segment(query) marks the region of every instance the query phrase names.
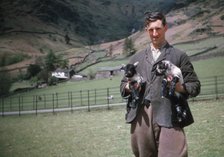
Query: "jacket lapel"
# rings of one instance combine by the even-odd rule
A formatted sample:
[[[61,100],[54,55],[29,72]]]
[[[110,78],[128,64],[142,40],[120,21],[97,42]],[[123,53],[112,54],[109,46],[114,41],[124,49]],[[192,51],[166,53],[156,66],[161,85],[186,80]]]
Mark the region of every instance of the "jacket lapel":
[[[154,64],[152,53],[150,47],[150,45],[145,52],[145,57],[147,62],[152,65]]]

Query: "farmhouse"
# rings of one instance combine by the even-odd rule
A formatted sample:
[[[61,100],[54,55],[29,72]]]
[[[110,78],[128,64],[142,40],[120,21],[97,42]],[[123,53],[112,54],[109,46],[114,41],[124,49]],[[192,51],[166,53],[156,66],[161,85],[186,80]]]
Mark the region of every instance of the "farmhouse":
[[[53,73],[52,71],[52,76],[53,76],[59,79],[70,79],[75,73],[76,72],[72,69],[61,69],[60,68],[56,69]]]
[[[118,75],[122,73],[123,72],[119,69],[122,67],[119,66],[115,66],[117,67],[102,67],[98,68],[96,75],[96,79],[103,78],[110,78],[116,75]]]

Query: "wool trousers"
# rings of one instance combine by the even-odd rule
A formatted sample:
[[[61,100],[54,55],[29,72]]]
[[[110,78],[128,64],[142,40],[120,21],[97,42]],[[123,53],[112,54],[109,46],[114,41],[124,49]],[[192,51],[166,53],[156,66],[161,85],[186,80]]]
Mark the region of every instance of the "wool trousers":
[[[181,128],[168,128],[162,127],[157,124],[153,123],[151,106],[147,107],[145,106],[140,109],[136,118],[131,124],[131,144],[132,150],[135,156],[136,157],[187,157],[187,146],[186,137],[183,129]]]

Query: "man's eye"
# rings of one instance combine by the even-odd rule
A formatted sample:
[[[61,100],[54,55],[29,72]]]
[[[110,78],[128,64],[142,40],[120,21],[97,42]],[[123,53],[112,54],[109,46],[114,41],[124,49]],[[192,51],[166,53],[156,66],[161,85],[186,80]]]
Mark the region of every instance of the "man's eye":
[[[148,29],[149,32],[158,31],[162,30],[160,29],[162,28],[155,28],[153,29]]]

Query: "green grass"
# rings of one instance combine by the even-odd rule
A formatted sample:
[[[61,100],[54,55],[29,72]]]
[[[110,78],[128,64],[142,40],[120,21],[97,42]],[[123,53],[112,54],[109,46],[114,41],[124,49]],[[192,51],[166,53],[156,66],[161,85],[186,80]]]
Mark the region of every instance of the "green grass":
[[[123,64],[127,64],[129,60],[129,58],[125,58],[125,59],[118,60],[106,61],[101,62],[90,67],[82,71],[81,73],[88,74],[90,70],[94,71],[95,73],[99,68],[104,67],[112,67],[121,66]]]
[[[107,88],[119,86],[120,85],[120,81],[122,76],[117,76],[112,79],[113,80],[107,79],[102,79],[96,80],[71,82],[69,81],[65,83],[58,84],[57,86],[51,86],[47,88],[39,89],[28,92],[30,93],[25,93],[26,96],[30,95],[32,96],[37,94],[41,94],[46,93],[44,94],[49,94],[57,92],[60,93],[60,92],[77,91],[91,89]],[[211,58],[206,60],[202,60],[193,62],[194,68],[196,72],[200,79],[201,78],[210,77],[218,75],[223,75],[223,67],[224,57],[219,57],[215,58]],[[111,66],[117,66],[122,64],[123,63],[127,63],[127,60],[121,60],[123,61],[111,62],[103,62],[99,64],[93,66],[90,68],[97,69],[98,67]],[[15,86],[13,86],[12,89],[15,89]]]
[[[95,110],[90,112],[82,111],[59,113],[55,115],[49,114],[28,115],[19,117],[17,116],[11,116],[0,118],[1,127],[0,128],[0,157],[7,157],[13,156],[20,157],[28,156],[37,157],[106,157],[131,157],[129,125],[125,124],[124,117],[125,111],[124,106],[121,108],[113,108],[110,110]],[[190,103],[191,109],[195,119],[195,123],[185,129],[189,147],[189,157],[223,157],[224,153],[223,145],[224,133],[224,106],[222,100],[218,101],[198,102]]]
[[[215,36],[217,37],[213,37],[197,41],[193,41],[188,43],[180,43],[175,45],[175,47],[176,47],[184,51],[189,55],[193,55],[198,53],[199,52],[203,51],[209,48],[211,48],[215,46],[219,46],[218,47],[223,45],[223,41],[224,37],[222,36]]]
[[[224,74],[223,64],[224,62],[224,57],[214,57],[216,58],[212,58],[204,60],[197,61],[193,62],[194,68],[196,72],[200,79],[201,78],[202,78],[214,76],[219,76]]]
[[[4,108],[0,107],[0,111],[4,110],[5,112],[9,111],[28,110],[32,110],[50,108],[59,108],[70,107],[69,92],[72,92],[72,101],[73,107],[80,106],[87,106],[88,103],[87,96],[88,95],[87,90],[90,90],[90,105],[94,105],[96,102],[98,105],[103,104],[108,104],[106,99],[107,95],[107,88],[117,87],[116,89],[110,90],[110,95],[113,95],[115,98],[113,103],[118,103],[122,101],[120,96],[119,89],[120,81],[123,76],[117,76],[112,79],[113,80],[107,79],[86,80],[82,81],[70,81],[63,83],[58,84],[57,86],[52,86],[45,88],[41,89],[37,89],[27,92],[14,95],[4,100]],[[214,58],[193,62],[195,70],[199,77],[202,82],[201,95],[207,95],[200,98],[207,98],[209,93],[214,99],[215,87],[215,76],[223,75],[223,68],[222,64],[224,61],[224,57],[220,57],[218,58]],[[219,77],[217,89],[219,93],[223,93],[223,77]],[[121,61],[117,61],[117,63],[108,62],[104,62],[98,66],[121,65],[122,62],[126,62],[123,60]],[[97,99],[95,99],[95,92],[95,88],[97,91]],[[210,79],[203,79],[209,77],[214,77]],[[55,102],[57,98],[58,98],[58,102]],[[93,68],[98,68],[95,65]],[[39,99],[36,102],[36,97]],[[80,95],[80,90],[82,92]],[[79,96],[82,94],[82,97]],[[15,88],[15,86],[11,88]]]
[[[189,151],[189,156],[194,157],[220,157],[224,156],[224,151],[223,147],[224,143],[223,138],[224,140],[224,105],[222,100],[218,101],[201,102],[192,104],[191,108],[192,108],[193,115],[195,116],[195,123],[186,129],[186,133],[188,137]]]
[[[23,93],[23,95],[29,95],[44,94],[51,94],[56,92],[60,93],[61,92],[75,91],[86,90],[99,89],[103,88],[118,87],[120,83],[121,77],[122,76],[116,76],[115,78],[114,76],[112,80],[108,79],[110,78],[106,79],[100,79],[92,80],[74,81],[70,81],[63,83],[61,83],[55,86],[51,86],[47,88],[39,89],[31,91],[28,93]]]

